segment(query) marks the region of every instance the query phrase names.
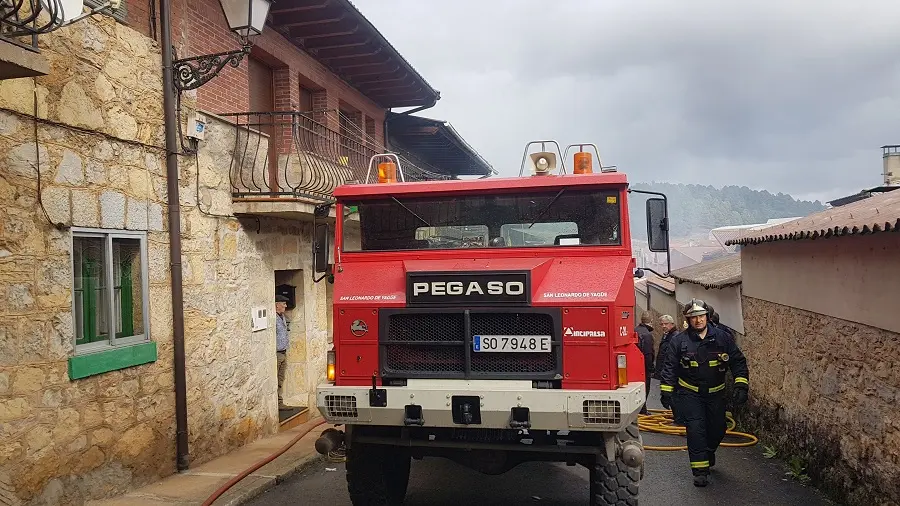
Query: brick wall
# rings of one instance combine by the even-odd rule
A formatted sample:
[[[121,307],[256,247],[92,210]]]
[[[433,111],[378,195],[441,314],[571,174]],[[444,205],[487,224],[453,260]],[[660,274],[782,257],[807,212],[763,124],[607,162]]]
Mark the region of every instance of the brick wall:
[[[280,110],[298,110],[301,81],[308,88],[314,90],[313,102],[316,109],[336,109],[341,101],[376,121],[376,138],[383,144],[383,123],[385,111],[331,72],[309,55],[296,47],[280,34],[269,28],[254,40],[253,56],[264,61],[275,70],[276,108]],[[187,9],[187,47],[191,55],[222,52],[237,49],[238,41],[229,29],[217,0],[197,0],[189,2]],[[218,76],[197,91],[197,101],[199,109],[214,113],[249,111],[247,63],[243,61],[239,68],[226,67]],[[325,122],[330,128],[337,129],[337,116],[331,113]]]
[[[124,4],[127,6],[127,23],[131,28],[148,37],[153,37],[150,21],[150,0],[125,0]],[[158,28],[158,6],[153,15],[157,21],[156,25]]]

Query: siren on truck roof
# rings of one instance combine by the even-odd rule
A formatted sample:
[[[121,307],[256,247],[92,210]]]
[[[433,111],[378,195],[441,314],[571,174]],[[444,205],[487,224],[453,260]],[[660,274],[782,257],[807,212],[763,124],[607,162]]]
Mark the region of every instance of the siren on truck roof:
[[[400,178],[400,182],[405,182],[403,173],[399,158],[396,154],[390,153],[384,153],[371,156],[366,177],[365,184],[369,184],[374,162],[378,159],[377,172],[377,183],[396,183],[398,174]]]
[[[591,152],[584,149],[589,146],[597,156],[597,165],[600,172],[616,172],[616,166],[603,166],[597,145],[590,143],[570,144],[563,152],[557,142],[553,140],[540,140],[527,142],[520,169],[519,177],[523,176],[526,161],[530,161],[532,176],[549,176],[556,170],[558,175],[565,175],[565,161],[571,148],[578,148],[573,157],[573,174],[593,174],[593,158]],[[529,154],[529,148],[535,144],[541,144],[541,151]],[[547,150],[547,143],[556,146],[556,153]]]

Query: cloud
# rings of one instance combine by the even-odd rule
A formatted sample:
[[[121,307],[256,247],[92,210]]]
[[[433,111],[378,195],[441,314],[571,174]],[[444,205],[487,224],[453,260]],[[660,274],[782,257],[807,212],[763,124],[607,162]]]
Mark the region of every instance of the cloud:
[[[634,181],[666,181],[720,185],[733,184],[797,195],[836,198],[881,183],[880,145],[900,142],[900,31],[896,27],[900,5],[890,0],[846,2],[815,0],[741,2],[648,0],[644,1],[508,0],[439,2],[415,0],[355,0],[356,5],[443,96],[437,107],[419,114],[446,119],[505,176],[517,175],[526,141],[551,137],[563,144],[592,141],[600,147],[604,164],[615,164]]]

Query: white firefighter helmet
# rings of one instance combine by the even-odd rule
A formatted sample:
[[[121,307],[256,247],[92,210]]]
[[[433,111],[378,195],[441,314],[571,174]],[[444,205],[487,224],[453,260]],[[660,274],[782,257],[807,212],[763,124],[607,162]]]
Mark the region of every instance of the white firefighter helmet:
[[[683,315],[687,318],[695,316],[705,315],[709,314],[702,300],[692,299],[685,307]]]

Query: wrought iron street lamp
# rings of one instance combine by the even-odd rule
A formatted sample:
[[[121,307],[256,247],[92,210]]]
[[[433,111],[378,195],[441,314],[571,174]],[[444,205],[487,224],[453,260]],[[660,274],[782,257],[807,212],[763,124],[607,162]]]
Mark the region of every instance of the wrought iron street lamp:
[[[251,38],[262,33],[272,0],[220,0],[220,4],[229,27],[240,39],[242,47],[238,50],[214,54],[181,59],[173,61],[175,87],[180,91],[190,90],[198,88],[219,74],[226,65],[230,65],[235,68],[239,66],[245,55],[250,53],[252,46]]]

